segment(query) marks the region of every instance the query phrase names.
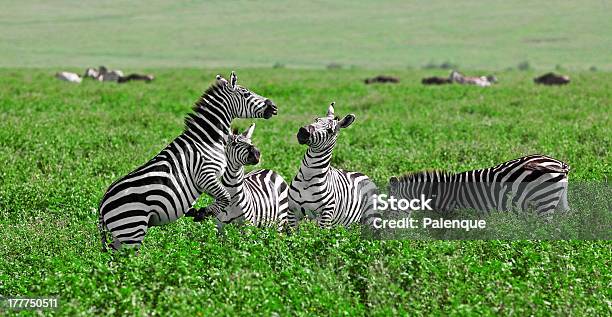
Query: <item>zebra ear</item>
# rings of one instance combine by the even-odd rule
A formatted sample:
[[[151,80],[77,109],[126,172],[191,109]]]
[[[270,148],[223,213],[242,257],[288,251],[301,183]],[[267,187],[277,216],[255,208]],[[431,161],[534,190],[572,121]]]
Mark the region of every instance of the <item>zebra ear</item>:
[[[355,118],[354,114],[350,114],[346,116],[343,119],[338,122],[338,126],[341,128],[345,128],[349,126],[354,122]]]
[[[335,112],[334,108],[335,102],[332,102],[328,108],[327,115],[329,117],[333,118],[334,116],[334,110]]]
[[[247,138],[247,139],[251,139],[252,136],[255,128],[255,123],[253,123],[243,134],[243,136]]]
[[[229,86],[233,89],[236,89],[237,79],[237,77],[234,71],[231,72],[230,81],[231,85]]]
[[[218,74],[217,76],[216,74],[216,79],[219,83],[227,85],[228,84],[227,80],[222,77],[222,76]]]

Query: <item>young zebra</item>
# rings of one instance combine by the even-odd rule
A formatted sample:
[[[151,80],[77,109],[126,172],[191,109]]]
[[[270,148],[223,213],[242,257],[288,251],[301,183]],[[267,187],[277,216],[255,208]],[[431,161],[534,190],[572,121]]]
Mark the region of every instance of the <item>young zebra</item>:
[[[332,154],[340,129],[350,126],[355,121],[355,117],[352,113],[340,120],[334,116],[334,102],[328,108],[327,116],[315,119],[315,122],[299,129],[297,137],[299,143],[308,145],[308,149],[303,158],[298,173],[290,184],[289,193],[289,222],[293,226],[310,211],[314,214],[308,216],[316,219],[320,227],[329,227],[333,225],[342,225],[347,226],[353,223],[371,224],[374,218],[381,216],[374,212],[372,196],[378,191],[375,185],[366,175],[356,172],[349,172],[334,168],[330,164]]]
[[[224,212],[217,215],[217,221],[222,225],[234,222],[239,223],[248,222],[256,226],[277,225],[280,231],[286,225],[287,221],[288,200],[287,195],[288,186],[282,177],[277,173],[271,170],[256,170],[244,175],[244,165],[258,165],[260,158],[260,151],[252,143],[251,138],[256,124],[252,124],[243,134],[234,133],[229,135],[226,148],[227,168],[221,179],[223,185],[231,196],[231,202]],[[198,211],[194,211],[195,221],[202,221],[207,215],[203,214]]]
[[[567,192],[569,166],[565,163],[550,157],[539,155],[529,155],[500,164],[494,167],[455,174],[439,171],[423,171],[390,178],[389,195],[399,199],[417,199],[423,194],[427,198],[431,198],[431,208],[440,212],[450,212],[457,209],[473,209],[487,214],[490,210],[507,211],[523,211],[534,208],[538,215],[549,216],[554,210],[561,211],[568,211]]]
[[[194,113],[187,115],[185,131],[151,160],[122,178],[111,184],[100,203],[99,210],[99,226],[103,250],[106,250],[108,230],[112,234],[113,240],[111,247],[117,249],[123,245],[140,247],[148,227],[166,224],[175,220],[182,216],[202,193],[206,192],[215,198],[215,202],[205,209],[216,216],[230,204],[230,196],[219,180],[226,167],[224,141],[227,137],[232,118],[270,118],[278,112],[273,102],[238,85],[236,74],[232,72],[230,82],[218,75],[215,84],[208,88],[194,106]]]

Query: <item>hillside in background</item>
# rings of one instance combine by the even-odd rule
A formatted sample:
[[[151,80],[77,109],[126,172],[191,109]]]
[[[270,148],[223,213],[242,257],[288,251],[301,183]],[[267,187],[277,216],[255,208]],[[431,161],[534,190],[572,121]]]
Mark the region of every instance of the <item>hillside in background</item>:
[[[611,5],[602,1],[586,1],[574,2],[550,1],[534,3],[530,1],[455,1],[447,0],[423,3],[415,1],[312,1],[289,4],[279,1],[205,1],[106,1],[102,2],[60,1],[10,1],[4,1],[0,13],[0,67],[95,66],[102,64],[118,67],[267,67],[277,64],[289,67],[321,68],[334,62],[345,67],[390,68],[420,67],[424,65],[448,62],[464,69],[505,69],[526,61],[533,67],[540,69],[553,69],[558,65],[569,70],[585,70],[594,66],[598,69],[612,70],[612,33]]]

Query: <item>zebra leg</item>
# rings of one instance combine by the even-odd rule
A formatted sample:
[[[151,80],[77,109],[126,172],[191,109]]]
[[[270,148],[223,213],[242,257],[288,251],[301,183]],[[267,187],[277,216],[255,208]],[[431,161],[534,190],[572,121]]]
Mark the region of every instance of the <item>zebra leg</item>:
[[[204,179],[203,180],[201,186],[205,192],[211,195],[215,200],[212,204],[202,209],[198,210],[194,218],[194,221],[199,222],[203,220],[210,215],[217,216],[226,210],[230,203],[231,198],[227,190],[223,187],[221,183],[214,174],[212,174]]]
[[[333,209],[331,208],[326,208],[328,209],[324,209],[320,216],[318,220],[318,223],[321,228],[330,228],[332,223],[333,217]]]
[[[291,196],[291,192],[288,193],[288,205],[287,218],[289,226],[296,229],[300,221],[307,217],[307,213],[306,209],[301,206],[301,205],[297,202],[301,200],[296,199]]]
[[[294,228],[298,226],[299,221],[304,218],[304,214],[298,209],[299,210],[289,210],[288,213],[287,217],[289,225]]]
[[[286,209],[282,210],[280,210],[279,213],[278,219],[276,222],[277,230],[279,233],[289,228],[288,217],[288,210]]]
[[[278,219],[277,223],[279,232],[283,231],[284,229],[288,227],[289,219],[289,206],[288,191],[288,187],[280,175],[278,178],[279,180],[277,188],[278,188],[277,205],[278,215]]]

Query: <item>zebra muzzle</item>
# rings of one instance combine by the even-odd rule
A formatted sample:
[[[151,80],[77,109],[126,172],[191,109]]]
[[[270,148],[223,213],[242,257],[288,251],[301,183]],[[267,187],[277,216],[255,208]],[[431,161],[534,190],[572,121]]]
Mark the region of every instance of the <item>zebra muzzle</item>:
[[[257,164],[259,163],[261,154],[260,151],[254,148],[254,149],[251,150],[248,157],[248,163],[251,164]]]
[[[266,107],[266,108],[264,111],[264,118],[267,119],[271,118],[273,115],[277,115],[278,113],[278,109],[276,105],[269,99],[266,99],[265,103]]]
[[[305,128],[303,127],[299,129],[297,135],[297,139],[299,144],[307,144],[310,138],[310,132]]]

